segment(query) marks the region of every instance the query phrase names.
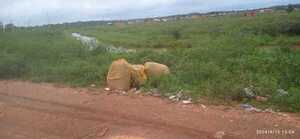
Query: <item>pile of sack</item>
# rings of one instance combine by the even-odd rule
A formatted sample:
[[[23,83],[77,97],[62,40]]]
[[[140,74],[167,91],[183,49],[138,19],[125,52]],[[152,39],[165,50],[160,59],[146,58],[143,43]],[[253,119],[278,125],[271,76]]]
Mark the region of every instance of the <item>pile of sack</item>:
[[[143,65],[133,65],[129,63],[124,59],[120,59],[115,61],[114,61],[110,67],[107,77],[107,84],[110,89],[127,91],[134,87],[138,87],[146,82],[148,78],[153,78],[153,77],[157,78],[163,75],[171,74],[169,68],[165,65],[153,62],[147,62]]]

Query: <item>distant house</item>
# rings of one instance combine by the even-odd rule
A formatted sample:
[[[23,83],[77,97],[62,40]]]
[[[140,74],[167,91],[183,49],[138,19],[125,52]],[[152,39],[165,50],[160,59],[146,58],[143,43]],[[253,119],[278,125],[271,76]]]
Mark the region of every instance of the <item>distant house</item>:
[[[251,17],[256,16],[256,12],[254,11],[250,11],[252,12],[247,12],[243,15],[246,16],[247,16]]]
[[[261,13],[272,13],[273,11],[273,9],[262,9],[258,11]]]
[[[154,18],[153,21],[156,22],[160,22],[162,20],[158,18]]]
[[[166,22],[169,20],[165,18],[164,18],[162,19],[161,20],[161,21]]]

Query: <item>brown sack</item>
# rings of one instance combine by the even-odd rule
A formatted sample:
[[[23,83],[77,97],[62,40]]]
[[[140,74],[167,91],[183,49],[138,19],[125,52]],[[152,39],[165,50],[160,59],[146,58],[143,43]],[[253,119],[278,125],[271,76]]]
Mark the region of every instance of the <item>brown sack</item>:
[[[161,77],[159,76],[170,74],[170,72],[169,68],[165,65],[153,62],[146,62],[145,65],[145,69],[146,73],[149,78],[156,77]]]
[[[132,79],[132,86],[135,87],[139,87],[139,86],[144,84],[146,82],[147,78],[145,71],[145,69],[144,65],[132,65],[132,75],[131,73]]]
[[[121,59],[114,61],[111,66],[108,73],[107,78],[107,82],[108,86],[110,89],[121,90],[126,91],[130,89],[131,81],[131,65],[124,59]]]

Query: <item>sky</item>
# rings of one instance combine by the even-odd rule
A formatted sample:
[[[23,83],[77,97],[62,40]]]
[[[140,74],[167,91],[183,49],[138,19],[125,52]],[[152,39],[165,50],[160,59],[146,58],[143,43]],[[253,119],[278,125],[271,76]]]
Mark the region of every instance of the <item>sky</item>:
[[[266,7],[277,5],[300,3],[300,0],[0,0],[0,21],[4,23],[13,23],[20,26],[50,24],[81,21],[100,20],[108,20],[129,19],[151,17],[181,14],[196,12],[206,12],[222,10],[231,10],[250,9]]]

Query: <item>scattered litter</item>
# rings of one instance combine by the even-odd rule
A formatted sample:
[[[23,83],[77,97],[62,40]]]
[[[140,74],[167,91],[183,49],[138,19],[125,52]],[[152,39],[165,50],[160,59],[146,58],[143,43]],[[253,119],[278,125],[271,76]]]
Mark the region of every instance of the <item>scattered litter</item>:
[[[85,36],[82,35],[78,33],[73,33],[70,35],[75,38],[82,43],[82,44],[87,46],[89,51],[95,50],[96,49],[98,45],[98,40],[97,42],[96,38]]]
[[[135,93],[137,90],[137,88],[133,88],[129,90],[128,93]]]
[[[271,109],[266,109],[262,112],[272,113],[276,113]]]
[[[241,104],[240,106],[247,111],[261,112],[262,112],[262,110],[254,107],[252,105],[246,104]]]
[[[159,93],[153,93],[152,96],[157,97],[161,97],[161,94]]]
[[[222,139],[223,137],[224,135],[225,137],[225,132],[223,131],[219,131],[215,133],[217,134],[214,135],[214,138],[218,139]]]
[[[96,85],[94,84],[89,85],[92,87],[96,87]]]
[[[106,128],[104,128],[101,132],[97,134],[97,137],[101,137],[105,136],[105,135],[108,131],[109,130],[106,126]]]
[[[183,100],[182,103],[185,104],[192,104],[192,99],[187,99],[189,100]]]
[[[176,101],[179,101],[183,96],[182,90],[180,91],[176,94],[176,98],[179,99]]]
[[[173,95],[169,97],[170,100],[174,100],[176,97],[177,96]]]
[[[282,89],[278,89],[277,92],[279,96],[284,96],[290,94],[288,92]]]
[[[71,35],[79,41],[88,48],[89,51],[92,51],[97,49],[100,48],[110,53],[134,53],[137,51],[133,49],[128,49],[121,47],[115,47],[114,45],[110,45],[99,42],[96,38],[82,35],[78,33],[72,33]]]
[[[205,109],[208,107],[206,106],[202,104],[201,103],[201,107]]]
[[[250,98],[254,98],[255,96],[254,91],[253,93],[252,89],[248,88],[244,88],[244,93],[246,97]]]
[[[125,91],[120,92],[124,95],[126,95],[128,93]]]
[[[288,117],[288,115],[283,113],[278,113],[279,116]]]
[[[154,89],[150,89],[151,93],[155,94],[153,93],[159,93],[159,90],[156,88],[152,88]]]
[[[141,92],[141,90],[138,90],[133,93],[137,94],[140,94]]]
[[[267,97],[257,96],[256,97],[256,101],[263,102],[269,101],[268,100],[268,98]]]
[[[240,106],[245,109],[249,109],[254,107],[253,106],[248,104],[241,104]]]
[[[110,91],[112,89],[109,88],[105,88],[105,91]]]

